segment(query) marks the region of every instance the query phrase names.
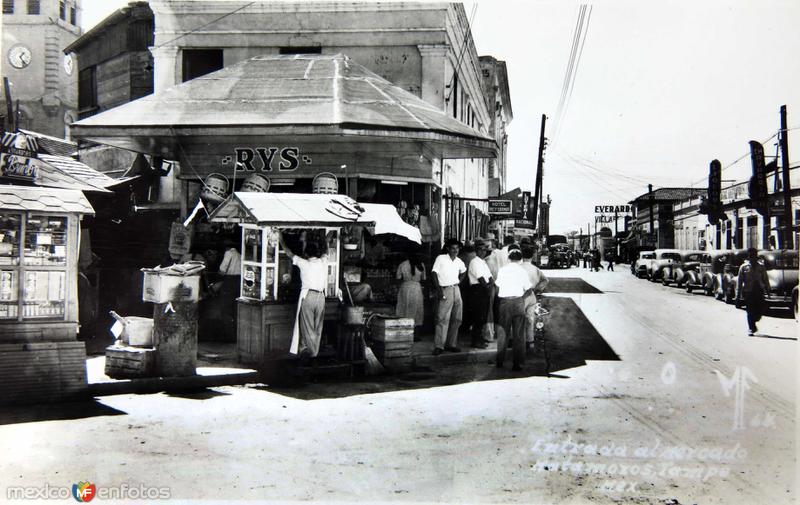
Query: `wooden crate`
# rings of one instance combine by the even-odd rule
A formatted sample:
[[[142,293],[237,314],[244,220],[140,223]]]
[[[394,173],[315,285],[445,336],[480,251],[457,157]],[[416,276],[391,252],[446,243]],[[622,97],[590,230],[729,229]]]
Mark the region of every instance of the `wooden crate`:
[[[111,346],[106,348],[105,374],[112,378],[121,379],[153,376],[155,365],[155,349],[125,346]]]
[[[408,341],[413,342],[414,334],[414,320],[410,318],[395,318],[391,319],[379,318],[375,318],[371,323],[370,328],[371,336],[373,341],[380,342]]]
[[[388,371],[394,372],[398,372],[407,371],[411,369],[412,365],[412,360],[411,356],[406,356],[402,357],[386,357],[381,360],[381,362]]]

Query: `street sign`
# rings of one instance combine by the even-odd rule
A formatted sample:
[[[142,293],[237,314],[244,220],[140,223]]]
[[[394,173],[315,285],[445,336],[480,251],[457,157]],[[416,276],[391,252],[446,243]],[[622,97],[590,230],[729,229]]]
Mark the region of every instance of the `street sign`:
[[[768,211],[768,190],[766,180],[766,172],[764,156],[764,150],[762,144],[756,141],[750,141],[752,169],[753,174],[751,178],[749,192],[753,207],[755,207],[758,213],[762,215],[767,215]]]
[[[489,199],[488,206],[488,211],[489,215],[502,215],[509,216],[513,214],[512,200],[508,199]]]
[[[514,223],[515,228],[531,229],[535,229],[535,225],[533,221],[529,219],[516,219],[515,218]]]
[[[524,191],[522,194],[522,202],[520,212],[520,216],[522,220],[532,220],[531,197],[531,193],[528,191]]]

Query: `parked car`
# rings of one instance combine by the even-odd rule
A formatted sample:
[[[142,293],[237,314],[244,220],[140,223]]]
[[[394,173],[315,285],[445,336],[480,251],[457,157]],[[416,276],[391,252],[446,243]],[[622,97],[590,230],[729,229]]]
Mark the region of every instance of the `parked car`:
[[[725,265],[733,251],[717,251],[711,254],[711,265],[709,270],[703,275],[703,285],[706,295],[710,296],[714,296],[721,292],[722,280],[725,270]]]
[[[570,268],[571,264],[570,251],[568,244],[555,244],[549,248],[549,262],[548,267],[553,268]]]
[[[727,255],[721,278],[721,282],[719,286],[719,291],[716,292],[716,298],[724,301],[729,304],[733,303],[736,299],[737,295],[738,271],[743,262],[747,259],[747,250],[740,249],[732,251]]]
[[[768,306],[773,307],[793,308],[796,314],[799,257],[797,250],[768,250],[759,252],[759,257],[763,260],[767,271],[769,282],[769,292],[765,298]]]
[[[687,278],[687,272],[698,269],[703,252],[699,251],[686,250],[680,252],[680,260],[663,269],[662,278],[662,284],[667,285],[674,282],[678,287],[682,287]]]
[[[631,268],[633,274],[640,278],[647,276],[649,262],[655,258],[655,251],[640,251],[638,254],[636,259],[632,262]]]
[[[701,254],[697,268],[686,270],[686,275],[685,284],[687,293],[692,293],[694,289],[701,289],[703,293],[709,296],[713,295],[715,283],[721,282],[721,275],[726,253],[722,251],[714,251]]]
[[[675,263],[680,262],[681,258],[680,251],[675,249],[655,249],[655,258],[651,260],[648,266],[648,277],[651,282],[655,282],[662,279],[665,269],[671,269]]]

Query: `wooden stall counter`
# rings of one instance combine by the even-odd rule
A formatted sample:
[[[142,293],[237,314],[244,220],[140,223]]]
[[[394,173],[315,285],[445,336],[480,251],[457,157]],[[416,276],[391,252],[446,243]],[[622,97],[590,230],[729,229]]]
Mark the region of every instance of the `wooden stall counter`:
[[[240,362],[246,364],[259,365],[264,363],[288,358],[297,307],[297,302],[261,301],[239,298],[237,302],[238,311],[237,326],[237,354]],[[325,309],[325,322],[333,321],[338,322],[340,318],[340,301],[336,298],[327,298]],[[332,324],[325,327],[334,327]]]

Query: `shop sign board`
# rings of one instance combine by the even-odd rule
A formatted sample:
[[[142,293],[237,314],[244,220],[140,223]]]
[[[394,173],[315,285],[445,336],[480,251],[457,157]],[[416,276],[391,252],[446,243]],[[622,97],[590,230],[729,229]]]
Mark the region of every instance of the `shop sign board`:
[[[488,206],[488,211],[489,215],[506,216],[512,215],[513,211],[512,200],[508,199],[489,199]]]
[[[534,229],[535,225],[533,221],[529,219],[515,219],[514,222],[514,228],[530,229]]]
[[[5,132],[0,140],[0,176],[32,182],[37,180],[40,164],[37,153],[38,145],[36,139],[23,133],[15,133]]]
[[[3,153],[0,156],[0,176],[19,180],[23,180],[31,182],[35,182],[38,178],[40,167],[40,161],[31,157],[20,156]]]
[[[312,164],[310,156],[302,155],[298,147],[279,147],[271,146],[269,147],[258,147],[254,148],[246,147],[238,147],[234,149],[235,153],[235,162],[237,167],[246,171],[251,171],[271,172],[275,170],[283,172],[296,170],[300,165],[301,161],[307,164]],[[226,156],[222,161],[223,166],[230,163],[232,157]]]

